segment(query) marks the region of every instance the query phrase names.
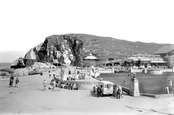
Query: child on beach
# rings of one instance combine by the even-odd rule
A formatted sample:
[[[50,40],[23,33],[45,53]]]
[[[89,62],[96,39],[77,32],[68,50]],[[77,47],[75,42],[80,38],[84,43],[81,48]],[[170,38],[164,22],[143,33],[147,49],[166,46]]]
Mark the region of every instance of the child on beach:
[[[46,87],[47,83],[45,79],[43,83],[44,89],[45,91],[46,89]]]

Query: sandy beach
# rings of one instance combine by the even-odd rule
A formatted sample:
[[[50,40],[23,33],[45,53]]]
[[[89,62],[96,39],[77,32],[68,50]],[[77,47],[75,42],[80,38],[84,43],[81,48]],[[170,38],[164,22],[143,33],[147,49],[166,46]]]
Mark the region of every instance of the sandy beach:
[[[47,89],[45,92],[43,89],[43,82],[44,78],[49,84],[51,78],[48,77],[48,73],[44,73],[44,75],[38,75],[28,76],[18,79],[20,80],[18,88],[14,87],[8,87],[9,79],[4,80],[0,80],[0,114],[69,114],[73,115],[82,114],[96,114],[94,115],[100,114],[104,114],[106,115],[111,114],[126,115],[124,114],[131,115],[129,114],[136,115],[161,115],[170,115],[174,114],[174,97],[157,99],[143,96],[137,97],[133,97],[126,95],[122,95],[124,96],[120,100],[115,98],[111,96],[100,97],[98,98],[90,94],[90,90],[70,90],[58,88],[54,90],[48,90],[49,85],[47,85]]]

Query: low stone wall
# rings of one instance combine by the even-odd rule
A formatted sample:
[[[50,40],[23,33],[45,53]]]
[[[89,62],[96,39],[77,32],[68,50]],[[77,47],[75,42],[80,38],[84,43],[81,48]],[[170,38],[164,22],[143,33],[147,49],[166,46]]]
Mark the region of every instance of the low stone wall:
[[[163,72],[174,72],[173,69],[162,69]]]
[[[153,94],[141,93],[140,96],[145,96],[153,98],[163,98],[174,97],[174,94]]]
[[[151,70],[153,71],[148,71],[148,73],[155,75],[159,75],[163,74],[163,71],[159,70]]]
[[[131,69],[131,73],[142,72],[143,72],[143,69]]]
[[[100,73],[113,73],[112,69],[107,69],[105,70],[100,70]]]

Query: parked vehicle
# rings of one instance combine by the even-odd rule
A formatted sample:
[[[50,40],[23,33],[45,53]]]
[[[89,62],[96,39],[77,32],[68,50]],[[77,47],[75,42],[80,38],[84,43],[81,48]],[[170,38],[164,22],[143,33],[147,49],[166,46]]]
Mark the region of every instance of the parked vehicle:
[[[98,87],[102,88],[101,89],[101,95],[100,93],[101,96],[106,95],[112,95],[113,93],[113,89],[114,83],[113,83],[109,81],[100,81],[97,86]],[[96,92],[95,89],[96,90],[95,86],[96,87],[95,85],[93,89],[95,93]]]

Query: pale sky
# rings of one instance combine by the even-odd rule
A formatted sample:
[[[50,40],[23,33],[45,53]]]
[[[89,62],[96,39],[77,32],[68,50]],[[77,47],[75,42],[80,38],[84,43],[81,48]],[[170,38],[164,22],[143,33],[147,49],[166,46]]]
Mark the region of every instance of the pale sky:
[[[27,51],[31,48],[43,42],[46,37],[55,34],[82,33],[91,34],[101,36],[105,36],[132,41],[152,42],[161,43],[169,43],[174,44],[174,0],[1,0],[0,3],[0,51]]]

